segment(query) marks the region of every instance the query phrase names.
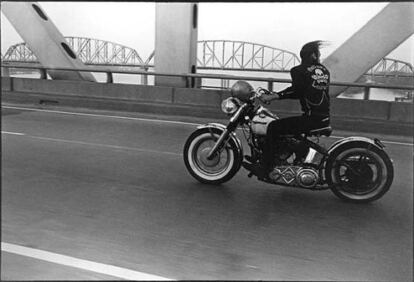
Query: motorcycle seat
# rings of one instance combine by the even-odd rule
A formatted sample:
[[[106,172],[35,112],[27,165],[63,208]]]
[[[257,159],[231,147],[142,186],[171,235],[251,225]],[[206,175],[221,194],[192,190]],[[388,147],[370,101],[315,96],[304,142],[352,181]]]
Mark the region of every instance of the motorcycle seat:
[[[332,131],[332,127],[330,126],[327,127],[319,128],[311,130],[310,131],[306,133],[306,135],[311,136],[325,136],[329,137],[331,135]]]

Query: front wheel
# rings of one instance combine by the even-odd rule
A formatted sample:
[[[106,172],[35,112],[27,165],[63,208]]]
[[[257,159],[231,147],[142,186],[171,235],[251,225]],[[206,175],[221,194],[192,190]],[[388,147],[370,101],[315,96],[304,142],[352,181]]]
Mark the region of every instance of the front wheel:
[[[223,149],[216,154],[211,160],[207,159],[208,154],[220,136],[222,131],[215,129],[211,130],[203,129],[194,132],[187,140],[184,147],[184,161],[187,169],[194,178],[203,183],[210,184],[221,184],[231,179],[237,172],[240,168],[241,164],[241,156],[236,144],[230,139]]]
[[[326,167],[326,177],[333,193],[340,198],[348,201],[364,203],[376,200],[383,196],[389,189],[393,180],[393,165],[387,154],[382,150],[376,147],[365,144],[352,143],[339,148],[329,158]]]

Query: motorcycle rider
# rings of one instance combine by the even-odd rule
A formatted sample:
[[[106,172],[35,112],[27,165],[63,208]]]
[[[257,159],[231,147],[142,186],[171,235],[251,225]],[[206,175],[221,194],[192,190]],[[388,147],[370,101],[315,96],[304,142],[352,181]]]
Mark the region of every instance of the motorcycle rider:
[[[273,92],[263,89],[265,95],[260,96],[263,103],[269,104],[272,100],[281,99],[299,99],[303,113],[301,116],[294,116],[272,121],[268,126],[262,157],[258,163],[252,165],[252,170],[260,179],[267,178],[269,173],[272,168],[273,157],[275,153],[275,147],[274,143],[280,135],[296,135],[304,133],[314,129],[324,128],[330,126],[330,105],[329,92],[330,74],[327,68],[320,63],[320,47],[324,42],[319,40],[307,43],[303,46],[300,52],[301,64],[292,68],[290,71],[292,82],[291,86],[279,92]]]

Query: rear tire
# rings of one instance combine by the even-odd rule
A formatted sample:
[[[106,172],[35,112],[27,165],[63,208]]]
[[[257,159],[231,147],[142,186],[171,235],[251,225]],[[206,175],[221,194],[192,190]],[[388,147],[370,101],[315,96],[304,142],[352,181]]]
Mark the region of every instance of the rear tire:
[[[237,173],[240,168],[242,160],[242,156],[239,151],[237,146],[231,138],[224,148],[211,160],[207,160],[207,155],[223,131],[213,128],[211,133],[208,128],[195,131],[186,141],[183,154],[185,166],[191,175],[201,183],[217,185],[228,181]]]
[[[365,203],[374,201],[382,197],[389,189],[392,183],[394,174],[392,162],[386,153],[382,150],[370,144],[358,142],[353,142],[342,146],[335,150],[328,159],[325,172],[327,181],[333,193],[340,198],[346,201],[361,203]]]

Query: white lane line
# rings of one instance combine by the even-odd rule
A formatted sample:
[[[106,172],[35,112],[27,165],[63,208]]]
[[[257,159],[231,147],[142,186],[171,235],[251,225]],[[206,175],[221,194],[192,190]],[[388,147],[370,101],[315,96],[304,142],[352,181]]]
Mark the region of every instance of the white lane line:
[[[12,253],[24,256],[46,261],[62,265],[73,267],[107,275],[124,279],[133,280],[158,280],[166,281],[171,279],[124,268],[106,264],[100,263],[59,254],[50,252],[3,242],[1,242],[1,250],[5,252]]]
[[[120,149],[137,151],[141,152],[152,153],[167,154],[177,156],[181,156],[181,154],[172,152],[162,151],[143,149],[136,148],[132,147],[123,146],[111,145],[96,143],[87,142],[72,140],[61,139],[36,136],[27,135],[23,133],[1,131],[2,134],[9,134],[14,135],[25,136],[38,139],[50,141],[61,142],[77,144],[94,146],[111,148],[114,149]]]
[[[33,111],[46,112],[64,114],[83,116],[102,117],[114,118],[119,119],[134,120],[152,122],[166,123],[175,124],[179,124],[195,126],[202,125],[199,123],[194,123],[175,121],[144,118],[139,118],[119,116],[108,115],[94,114],[81,113],[61,111],[48,110],[31,108],[20,107],[8,106],[4,106],[2,105],[3,108],[15,109]],[[391,144],[409,146],[413,146],[413,143],[409,143],[389,141],[385,141],[381,140],[381,142]],[[330,136],[329,138],[339,139],[345,137],[337,136]]]
[[[414,144],[410,143],[395,142],[393,141],[383,141],[381,140],[382,143],[389,144],[401,145],[406,146],[413,146]]]
[[[1,131],[2,135],[3,134],[18,135],[21,136],[26,135],[24,133],[10,132],[5,131]]]
[[[131,117],[119,116],[96,114],[81,113],[71,112],[61,111],[49,110],[30,108],[19,107],[7,106],[1,106],[4,108],[15,109],[32,111],[45,112],[63,114],[73,115],[84,116],[99,117],[114,118],[119,119],[134,120],[143,121],[156,122],[174,124],[180,124],[196,126],[201,124],[195,123],[185,122],[166,120],[157,119],[141,118]]]
[[[97,143],[87,142],[72,140],[61,139],[33,136],[27,136],[29,137],[44,140],[58,142],[70,143],[74,144],[87,145],[91,146],[104,147],[113,149],[117,149],[130,150],[141,152],[152,153],[167,154],[177,156],[181,156],[181,154],[172,152],[143,149],[131,147],[124,146],[110,145]]]

